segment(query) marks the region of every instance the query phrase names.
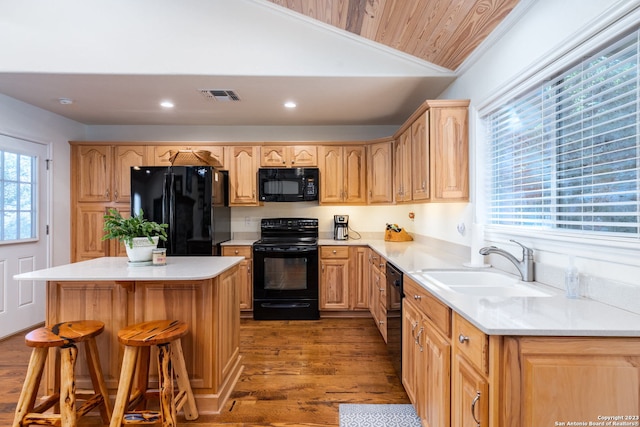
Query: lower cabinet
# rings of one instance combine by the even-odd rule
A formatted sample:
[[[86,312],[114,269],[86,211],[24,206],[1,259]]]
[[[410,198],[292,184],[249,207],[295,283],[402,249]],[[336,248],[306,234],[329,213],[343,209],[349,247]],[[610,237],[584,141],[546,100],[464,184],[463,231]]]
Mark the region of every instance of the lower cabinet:
[[[403,384],[424,426],[467,427],[528,427],[566,425],[571,422],[581,425],[607,425],[602,418],[613,414],[628,418],[619,420],[637,424],[640,411],[640,338],[574,337],[544,337],[487,335],[457,313],[453,312],[410,278],[405,275],[404,282],[405,297],[403,303]]]
[[[320,246],[320,261],[319,305],[321,311],[356,311],[367,310],[369,306],[367,247],[357,246],[335,245],[337,246]]]
[[[386,260],[371,249],[369,255],[369,272],[370,288],[369,309],[374,320],[385,342],[387,342],[387,301],[386,278]]]
[[[252,311],[253,307],[253,271],[252,246],[244,245],[238,246],[222,246],[222,256],[244,256],[246,259],[239,264],[238,283],[239,287],[240,309],[242,311]]]

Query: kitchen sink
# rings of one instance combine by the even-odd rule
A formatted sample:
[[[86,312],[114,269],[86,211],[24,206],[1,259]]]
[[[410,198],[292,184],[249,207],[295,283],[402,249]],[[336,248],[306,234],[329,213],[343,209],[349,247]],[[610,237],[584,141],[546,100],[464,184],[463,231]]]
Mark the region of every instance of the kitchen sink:
[[[474,296],[513,297],[548,297],[552,295],[525,282],[521,281],[518,277],[493,271],[463,270],[440,270],[438,271],[423,271],[416,273],[429,282],[439,287],[455,292]]]

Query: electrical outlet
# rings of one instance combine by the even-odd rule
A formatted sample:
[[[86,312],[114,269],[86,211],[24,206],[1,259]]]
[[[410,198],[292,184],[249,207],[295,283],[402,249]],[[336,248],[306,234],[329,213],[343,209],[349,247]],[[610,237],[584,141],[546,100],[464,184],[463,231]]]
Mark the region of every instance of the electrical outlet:
[[[457,230],[459,234],[464,236],[466,228],[466,227],[464,223],[465,222],[461,222],[457,224]]]
[[[251,217],[245,217],[245,226],[249,227],[250,225],[251,227]]]

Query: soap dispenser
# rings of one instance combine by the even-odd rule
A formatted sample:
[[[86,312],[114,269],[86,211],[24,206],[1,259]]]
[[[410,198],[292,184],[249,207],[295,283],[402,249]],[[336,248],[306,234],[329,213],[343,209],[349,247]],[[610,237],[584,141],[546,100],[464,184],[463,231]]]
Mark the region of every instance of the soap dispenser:
[[[575,265],[575,260],[573,256],[569,256],[569,264],[565,272],[565,283],[566,297],[574,299],[579,298],[580,294],[580,278],[579,273]]]

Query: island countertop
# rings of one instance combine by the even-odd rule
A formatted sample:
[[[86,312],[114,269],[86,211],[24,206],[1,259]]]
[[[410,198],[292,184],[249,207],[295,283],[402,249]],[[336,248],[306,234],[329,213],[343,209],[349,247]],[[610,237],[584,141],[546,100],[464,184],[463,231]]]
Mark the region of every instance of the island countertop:
[[[197,256],[199,257],[167,257],[167,264],[163,266],[130,266],[126,257],[105,257],[19,274],[14,276],[15,280],[75,281],[99,280],[104,281],[147,281],[200,280],[212,278],[218,276],[225,271],[240,263],[245,258],[228,256],[222,257],[213,256],[209,257]]]

